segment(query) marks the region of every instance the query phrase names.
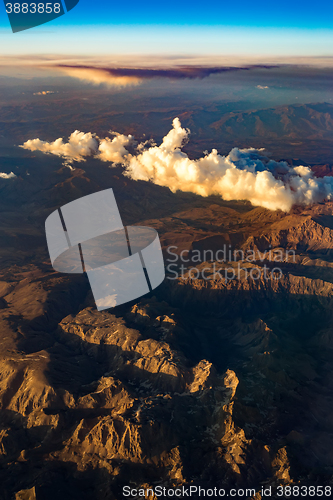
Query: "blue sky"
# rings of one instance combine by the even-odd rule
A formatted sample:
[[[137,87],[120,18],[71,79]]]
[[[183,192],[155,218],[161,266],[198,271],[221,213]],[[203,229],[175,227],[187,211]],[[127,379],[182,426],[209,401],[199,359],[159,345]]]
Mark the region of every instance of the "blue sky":
[[[11,32],[4,6],[0,4],[0,40],[1,54],[54,53],[89,54],[104,53],[171,53],[246,54],[323,55],[333,55],[333,1],[319,0],[315,2],[293,0],[279,0],[274,2],[267,0],[248,1],[240,0],[207,0],[203,2],[184,0],[151,1],[137,2],[130,0],[122,2],[80,0],[79,4],[71,11],[62,17],[42,26],[15,34]]]
[[[61,20],[53,21],[52,25],[78,25],[82,26],[94,24],[101,25],[134,25],[160,24],[169,25],[213,25],[259,27],[272,27],[305,28],[311,29],[318,28],[333,29],[333,2],[326,0],[309,1],[291,0],[217,0],[194,1],[184,0],[169,0],[165,2],[148,0],[142,2],[130,0],[123,2],[87,0],[80,0],[77,6]],[[8,26],[4,7],[2,7],[1,20],[1,26]]]
[[[169,0],[165,2],[148,0],[141,2],[130,0],[123,2],[81,0],[66,22],[70,22],[82,24],[135,24],[200,25],[204,24],[209,25],[273,27],[316,28],[333,28],[333,2],[325,0],[313,1],[277,0],[273,1],[267,0],[206,0],[202,2],[185,0]]]

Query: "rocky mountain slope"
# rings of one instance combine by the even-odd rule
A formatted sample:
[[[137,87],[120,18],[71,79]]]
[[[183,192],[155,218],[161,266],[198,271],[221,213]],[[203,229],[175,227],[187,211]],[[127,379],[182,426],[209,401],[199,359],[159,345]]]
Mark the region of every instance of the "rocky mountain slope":
[[[328,202],[303,209],[296,208],[289,214],[270,211],[241,202],[225,202],[217,197],[202,198],[188,193],[171,193],[168,189],[123,178],[121,171],[90,161],[81,170],[54,169],[52,162],[46,167],[37,161],[33,175],[0,182],[1,197],[0,302],[0,431],[0,499],[90,500],[122,498],[122,487],[186,486],[254,488],[258,500],[262,484],[328,485],[332,482],[333,401],[332,397],[333,379],[333,301],[333,204]],[[43,227],[45,218],[52,210],[74,198],[112,186],[125,224],[154,226],[160,235],[167,267],[172,262],[179,271],[181,251],[189,257],[182,277],[170,273],[164,283],[150,294],[128,304],[102,312],[96,310],[86,275],[64,275],[54,272],[49,263]],[[226,281],[214,275],[214,265],[236,267],[239,261],[217,262],[210,258],[194,263],[194,252],[217,251],[224,247],[257,253],[254,261],[243,260],[240,278]],[[280,267],[282,278],[252,279],[243,269],[262,268]],[[276,262],[263,253],[269,249],[289,256]],[[192,265],[198,268],[199,276],[191,276]]]

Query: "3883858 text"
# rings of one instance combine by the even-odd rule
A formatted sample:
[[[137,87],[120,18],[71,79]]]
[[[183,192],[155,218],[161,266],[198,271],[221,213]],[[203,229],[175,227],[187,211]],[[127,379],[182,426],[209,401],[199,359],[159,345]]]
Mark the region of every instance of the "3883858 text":
[[[7,14],[46,14],[59,14],[61,11],[61,4],[59,3],[47,2],[49,3],[37,2],[39,3],[29,2],[19,3],[6,3],[5,5]]]

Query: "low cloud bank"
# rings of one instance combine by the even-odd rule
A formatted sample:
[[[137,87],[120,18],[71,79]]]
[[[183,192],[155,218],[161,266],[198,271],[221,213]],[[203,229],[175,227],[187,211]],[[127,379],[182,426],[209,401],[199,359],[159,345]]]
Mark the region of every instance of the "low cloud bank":
[[[97,85],[102,84],[106,84],[107,86],[118,87],[123,88],[121,87],[135,86],[141,84],[143,80],[134,75],[120,75],[111,71],[102,68],[84,67],[73,67],[59,66],[58,70],[59,69],[63,72],[68,76],[78,79],[85,82],[92,83]]]
[[[171,129],[159,146],[142,143],[137,145],[137,155],[130,154],[125,146],[134,142],[133,137],[114,133],[114,138],[100,139],[92,134],[76,131],[70,136],[68,144],[61,139],[48,143],[38,139],[27,141],[22,147],[33,151],[37,150],[62,156],[71,161],[83,161],[85,156],[94,156],[103,161],[121,164],[125,167],[124,175],[135,180],[150,181],[159,185],[168,187],[174,192],[178,190],[189,191],[204,196],[219,194],[226,200],[248,200],[254,205],[276,210],[289,211],[293,205],[306,205],[333,198],[333,177],[316,178],[310,168],[304,166],[292,167],[285,162],[277,162],[266,157],[263,149],[250,148],[246,149],[233,148],[227,156],[219,155],[216,149],[193,161],[182,151],[182,147],[189,138],[190,131],[182,127],[179,119],[175,118]]]
[[[144,79],[161,78],[165,77],[178,79],[191,78],[205,78],[211,75],[229,72],[247,71],[255,69],[270,69],[279,67],[278,65],[268,64],[252,64],[232,66],[222,65],[209,66],[184,64],[171,67],[124,67],[106,66],[80,65],[58,64],[57,68],[65,72],[72,71],[78,71],[78,76],[81,72],[93,72],[91,71],[103,72],[113,78],[118,77],[140,78]],[[76,76],[74,72],[72,76]]]
[[[218,74],[259,69],[273,69],[280,66],[269,64],[255,64],[232,66],[224,66],[220,65],[212,66],[187,64],[165,67],[115,67],[87,65],[82,65],[58,64],[53,67],[69,76],[87,82],[95,84],[104,84],[108,86],[121,87],[126,87],[140,84],[147,80],[158,78],[179,79],[201,79]]]

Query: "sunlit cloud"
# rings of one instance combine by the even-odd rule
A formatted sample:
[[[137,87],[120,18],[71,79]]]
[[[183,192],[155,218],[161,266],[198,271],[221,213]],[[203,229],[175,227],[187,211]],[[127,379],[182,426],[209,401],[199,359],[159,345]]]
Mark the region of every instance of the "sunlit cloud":
[[[77,130],[70,135],[67,143],[61,137],[52,142],[43,141],[38,138],[26,141],[20,148],[32,151],[39,151],[47,154],[51,154],[63,158],[66,166],[70,167],[72,162],[81,162],[86,160],[86,157],[95,156],[102,161],[114,163],[121,163],[128,154],[126,146],[134,142],[132,135],[128,136],[113,132],[109,132],[113,135],[113,139],[108,137],[101,139],[95,134],[81,132]]]
[[[9,173],[9,174],[1,172],[0,173],[0,178],[5,179],[10,179],[18,177],[12,172]]]
[[[293,205],[307,205],[329,199],[333,199],[333,177],[316,178],[309,167],[303,166],[291,167],[284,161],[277,162],[267,157],[262,149],[247,148],[245,149],[233,148],[227,156],[221,156],[215,149],[198,159],[190,159],[182,149],[183,145],[189,140],[190,130],[182,127],[179,118],[175,118],[170,131],[163,139],[160,145],[152,145],[148,142],[137,144],[136,154],[132,154],[124,147],[130,144],[135,145],[133,137],[115,133],[113,138],[100,139],[92,133],[74,132],[66,144],[61,138],[49,143],[35,139],[27,141],[22,147],[26,149],[62,156],[73,161],[84,161],[86,156],[92,156],[112,165],[121,164],[124,168],[124,175],[134,180],[147,181],[170,188],[174,193],[178,190],[192,192],[202,196],[219,195],[226,200],[248,200],[254,205],[276,210],[289,211]]]
[[[85,156],[90,156],[96,153],[98,149],[98,143],[93,134],[89,133],[84,133],[77,130],[70,135],[68,142],[64,142],[62,138],[59,138],[53,142],[41,141],[39,138],[27,141],[20,147],[31,151],[42,151],[40,152],[51,154],[62,157],[69,160],[83,161]]]
[[[128,153],[127,149],[124,147],[133,142],[133,137],[130,135],[127,136],[122,134],[117,133],[113,133],[115,137],[113,139],[107,138],[100,140],[97,157],[103,161],[110,162],[114,164],[123,162],[123,159],[127,157]]]
[[[87,82],[99,85],[100,84],[105,84],[109,86],[120,87],[136,86],[142,83],[142,79],[135,76],[130,76],[113,74],[111,71],[99,68],[90,67],[73,67],[59,66],[58,69],[62,72],[71,77]]]

